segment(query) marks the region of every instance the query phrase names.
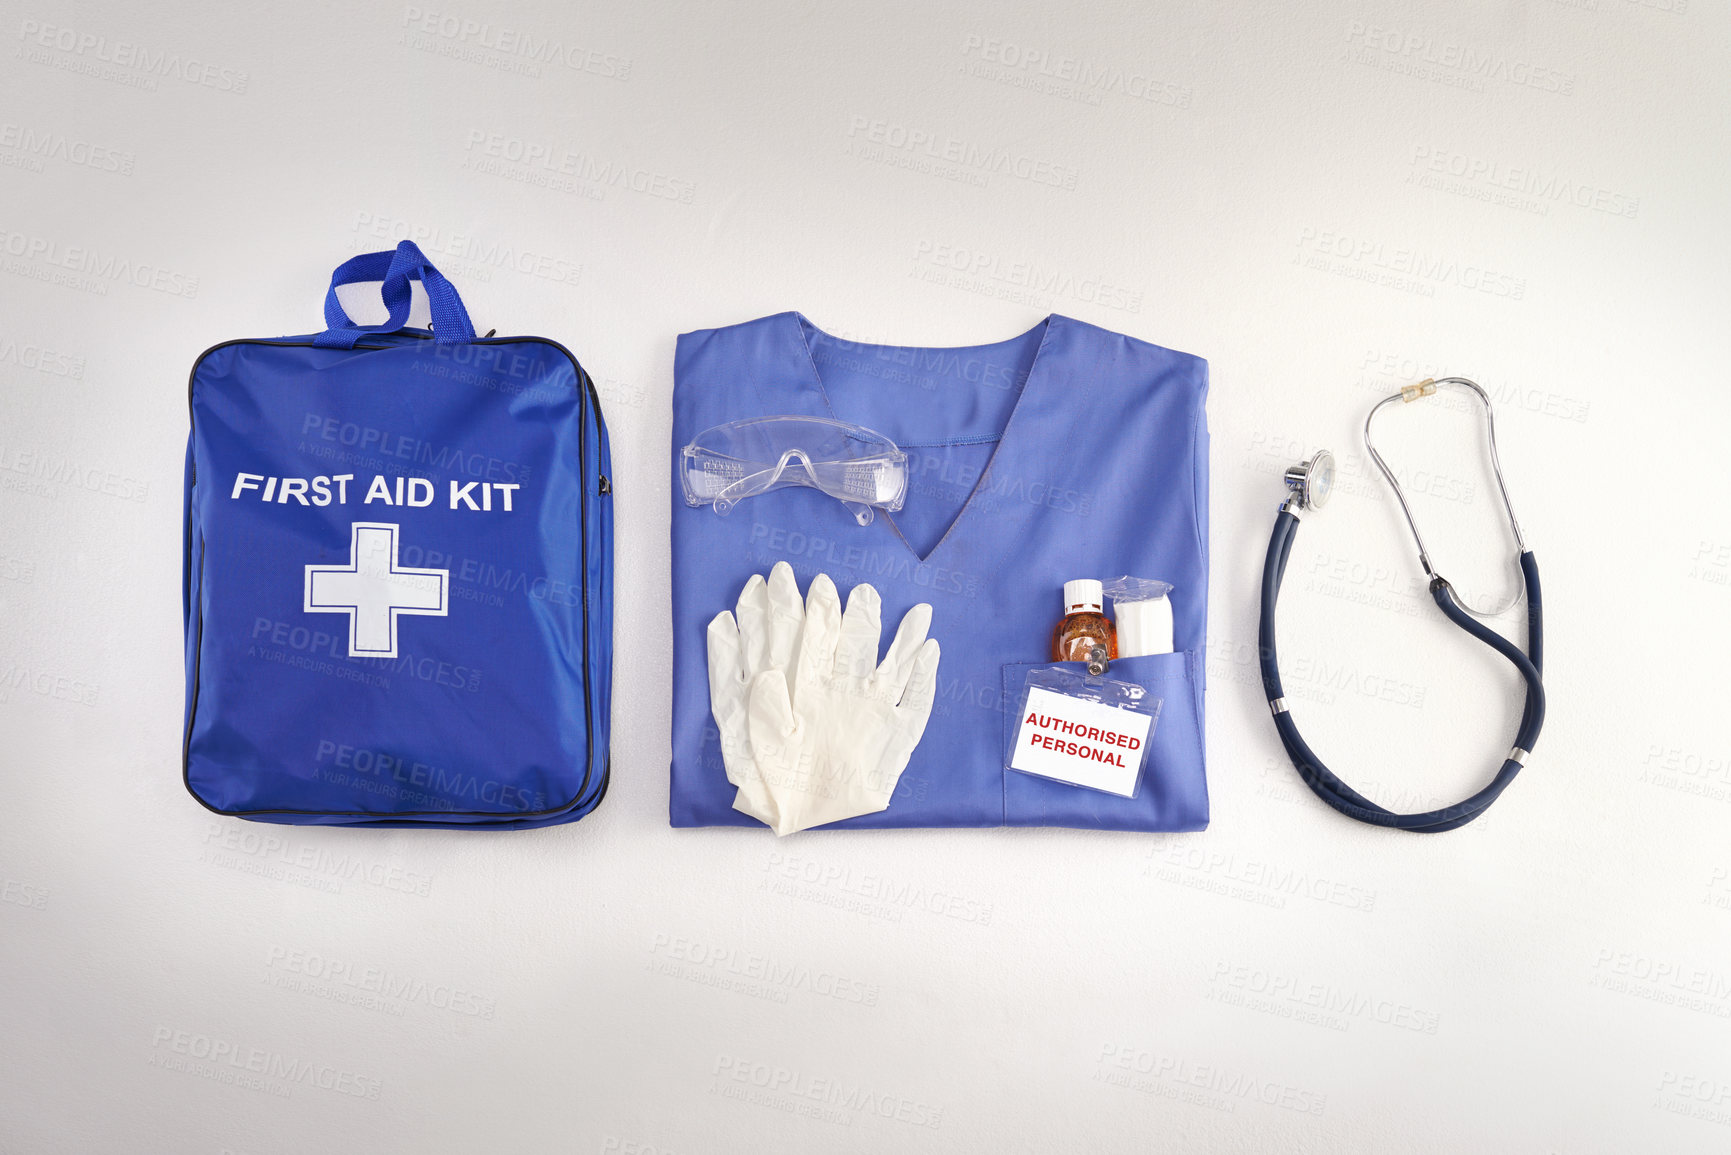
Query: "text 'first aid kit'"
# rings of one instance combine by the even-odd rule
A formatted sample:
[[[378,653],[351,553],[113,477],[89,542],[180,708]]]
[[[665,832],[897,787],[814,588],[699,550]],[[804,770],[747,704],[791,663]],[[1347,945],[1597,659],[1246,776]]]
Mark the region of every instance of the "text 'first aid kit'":
[[[203,353],[191,371],[185,512],[185,785],[202,804],[221,814],[278,823],[526,828],[575,821],[598,805],[607,785],[611,681],[612,515],[608,440],[593,383],[568,349],[538,337],[477,338],[456,289],[406,240],[395,251],[359,255],[337,268],[325,304],[326,331],[312,335],[224,342]],[[339,284],[379,282],[390,318],[375,326],[350,321],[336,293]],[[413,281],[425,288],[433,317],[430,331],[406,325]]]

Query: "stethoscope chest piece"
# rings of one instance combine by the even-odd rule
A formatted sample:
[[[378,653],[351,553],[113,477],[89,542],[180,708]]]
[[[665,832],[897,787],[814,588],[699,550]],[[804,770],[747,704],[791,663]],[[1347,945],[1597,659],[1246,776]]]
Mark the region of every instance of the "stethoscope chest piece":
[[[1284,475],[1285,482],[1299,508],[1315,511],[1325,505],[1332,494],[1336,475],[1335,459],[1328,449],[1319,449],[1312,457],[1288,468]]]

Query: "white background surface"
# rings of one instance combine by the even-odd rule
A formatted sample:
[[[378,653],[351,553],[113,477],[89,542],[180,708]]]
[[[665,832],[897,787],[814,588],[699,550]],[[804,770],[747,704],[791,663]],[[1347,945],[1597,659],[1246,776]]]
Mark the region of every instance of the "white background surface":
[[[21,0],[0,28],[0,726],[0,1149],[10,1152],[1401,1151],[1721,1151],[1731,1146],[1731,743],[1725,717],[1731,539],[1728,517],[1727,16],[1701,0],[1232,6],[883,4],[457,6],[423,29],[401,5],[72,5]],[[793,308],[842,335],[905,345],[998,341],[1055,310],[1210,359],[1213,508],[1208,725],[1214,825],[1168,838],[1068,831],[769,834],[668,829],[668,405],[675,334]],[[213,818],[180,785],[180,494],[187,368],[217,340],[315,330],[330,268],[410,234],[459,286],[478,325],[567,342],[600,382],[617,466],[619,622],[612,792],[581,824],[525,834],[304,830]],[[1547,581],[1549,724],[1530,766],[1485,822],[1433,839],[1351,825],[1308,795],[1284,759],[1255,682],[1255,592],[1284,464],[1327,444],[1344,457],[1343,493],[1299,537],[1282,607],[1289,698],[1309,738],[1350,782],[1399,809],[1452,800],[1483,779],[1508,746],[1519,700],[1511,672],[1435,614],[1390,496],[1366,469],[1356,430],[1376,396],[1434,371],[1474,375],[1496,396],[1510,487]],[[1442,570],[1481,599],[1508,590],[1507,540],[1466,412],[1395,412],[1387,427]],[[313,1077],[245,1085],[222,1055],[257,1051]],[[567,175],[486,154],[542,149]]]

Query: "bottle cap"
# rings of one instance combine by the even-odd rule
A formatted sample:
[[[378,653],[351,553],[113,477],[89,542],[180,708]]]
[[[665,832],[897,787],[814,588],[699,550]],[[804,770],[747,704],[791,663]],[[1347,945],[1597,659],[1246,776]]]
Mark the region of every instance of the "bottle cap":
[[[1103,593],[1101,581],[1093,579],[1076,579],[1064,582],[1064,609],[1066,614],[1081,612],[1101,612],[1103,608]]]

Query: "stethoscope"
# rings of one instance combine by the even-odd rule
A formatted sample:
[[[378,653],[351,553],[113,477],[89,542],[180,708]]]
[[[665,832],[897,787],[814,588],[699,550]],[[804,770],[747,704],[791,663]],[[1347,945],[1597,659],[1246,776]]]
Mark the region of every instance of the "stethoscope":
[[[1508,494],[1499,460],[1490,398],[1479,385],[1462,377],[1446,377],[1408,386],[1376,403],[1365,420],[1364,439],[1369,455],[1392,488],[1415,541],[1433,599],[1451,622],[1497,651],[1516,667],[1527,685],[1525,705],[1514,744],[1492,781],[1477,793],[1457,804],[1418,814],[1397,814],[1361,795],[1330,772],[1298,733],[1282,689],[1275,644],[1275,611],[1279,590],[1299,521],[1298,513],[1322,508],[1335,485],[1334,457],[1326,449],[1286,471],[1285,480],[1291,492],[1277,516],[1263,575],[1259,645],[1262,680],[1280,738],[1302,779],[1324,802],[1349,817],[1375,825],[1417,832],[1441,832],[1462,826],[1481,815],[1516,777],[1537,741],[1544,719],[1545,699],[1542,681],[1542,621],[1539,577],[1533,553],[1527,549]],[[1372,425],[1379,411],[1396,402],[1410,403],[1436,394],[1439,386],[1454,386],[1471,391],[1484,405],[1490,460],[1514,536],[1528,604],[1527,652],[1477,620],[1457,599],[1451,584],[1436,572],[1400,483],[1372,441]]]

